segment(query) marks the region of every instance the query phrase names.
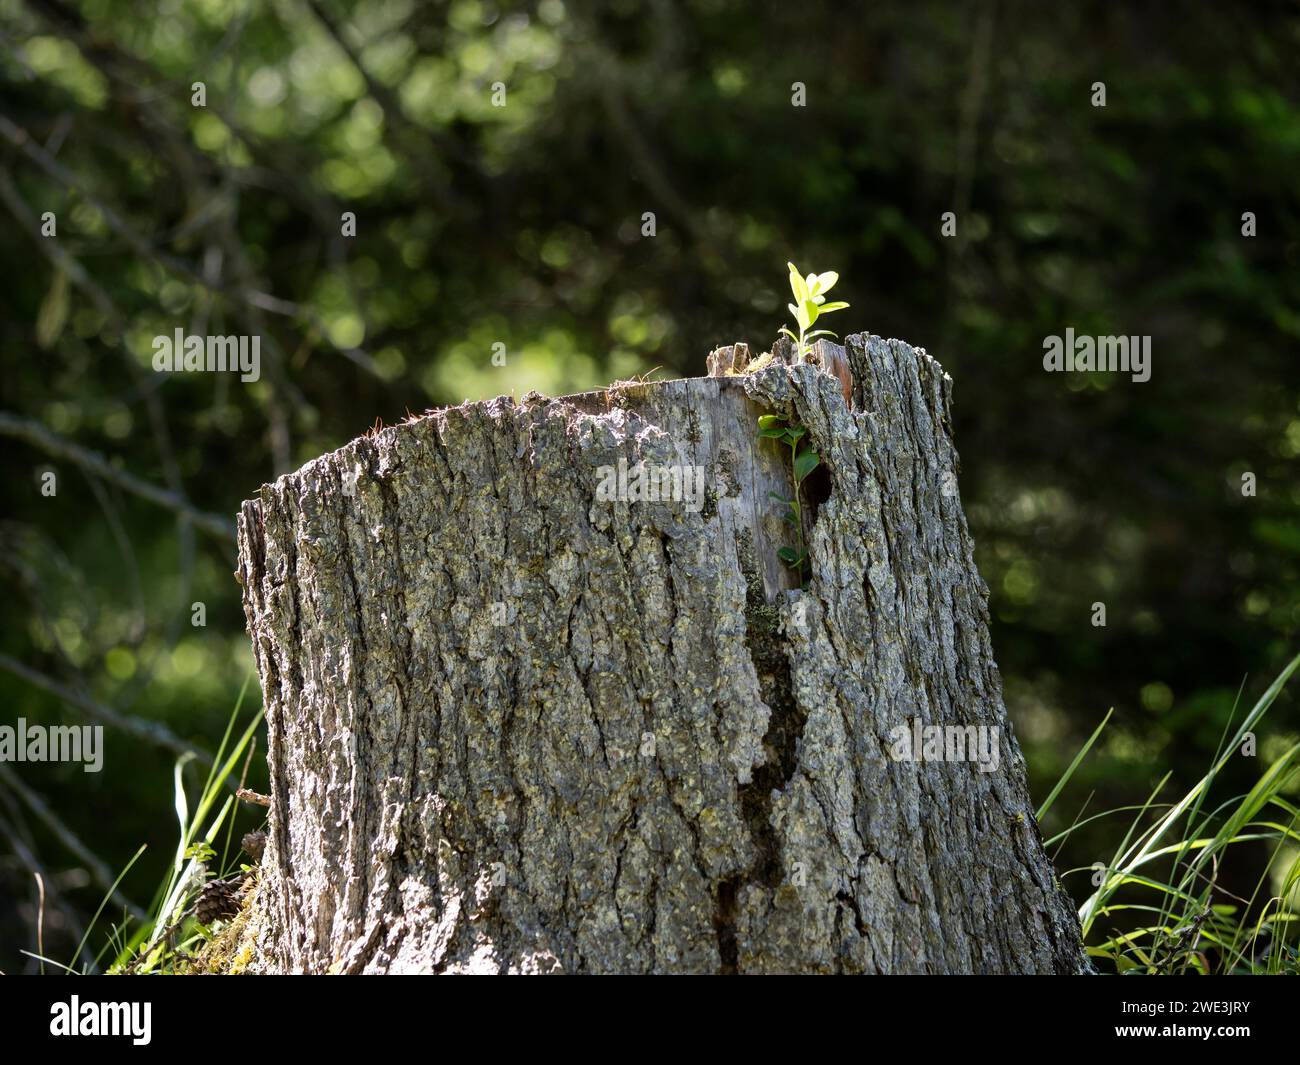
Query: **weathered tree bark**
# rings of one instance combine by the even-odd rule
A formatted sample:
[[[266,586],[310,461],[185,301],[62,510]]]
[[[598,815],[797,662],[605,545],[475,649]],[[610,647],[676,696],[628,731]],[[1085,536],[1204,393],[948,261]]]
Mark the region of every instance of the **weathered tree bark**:
[[[630,386],[558,400],[531,395],[446,409],[354,441],[266,487],[240,512],[240,577],[266,705],[272,797],[270,840],[250,922],[259,967],[273,971],[760,972],[1086,972],[1077,919],[1044,854],[988,639],[986,597],[955,486],[957,462],[948,421],[950,380],[929,356],[900,342],[858,335],[819,353],[853,388],[850,408],[837,378],[812,365],[776,362],[753,373]],[[811,567],[801,590],[775,554],[791,537],[767,491],[791,494],[788,452],[756,433],[762,412],[799,419],[827,473],[809,481]],[[620,462],[705,469],[706,501],[601,501],[596,486]],[[997,769],[957,760],[896,760],[896,729],[915,724],[996,728]],[[716,373],[746,358],[741,347],[711,357]]]

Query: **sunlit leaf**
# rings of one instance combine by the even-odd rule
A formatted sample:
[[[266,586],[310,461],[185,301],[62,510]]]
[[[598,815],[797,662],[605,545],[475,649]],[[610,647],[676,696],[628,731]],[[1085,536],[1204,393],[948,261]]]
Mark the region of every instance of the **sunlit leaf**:
[[[803,277],[793,263],[788,263],[790,274],[790,283],[796,302],[800,303],[809,298],[811,294]]]
[[[805,451],[796,458],[794,464],[794,473],[796,480],[802,482],[820,463],[819,455],[815,452]]]

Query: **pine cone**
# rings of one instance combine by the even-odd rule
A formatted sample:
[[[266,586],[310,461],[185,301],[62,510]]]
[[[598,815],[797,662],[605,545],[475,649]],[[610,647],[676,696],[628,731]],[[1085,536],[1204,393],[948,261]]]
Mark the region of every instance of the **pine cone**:
[[[242,849],[251,857],[253,865],[260,863],[267,843],[267,835],[265,831],[252,831],[243,836],[241,842]]]
[[[241,875],[223,880],[212,880],[205,884],[200,891],[194,908],[195,916],[201,924],[210,925],[218,920],[231,918],[238,912],[239,906],[238,894],[244,877]]]

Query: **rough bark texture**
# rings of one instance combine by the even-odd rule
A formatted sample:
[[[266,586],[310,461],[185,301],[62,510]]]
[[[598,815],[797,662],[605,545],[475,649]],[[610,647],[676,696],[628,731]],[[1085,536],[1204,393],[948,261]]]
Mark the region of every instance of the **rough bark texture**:
[[[634,386],[562,399],[529,396],[454,407],[357,440],[262,489],[240,512],[240,576],[266,704],[273,800],[270,839],[254,904],[257,966],[270,971],[755,972],[1085,972],[1077,918],[1043,851],[988,637],[986,599],[955,485],[957,462],[948,423],[950,380],[927,354],[896,341],[858,335],[819,353],[839,379],[812,365],[775,362],[755,373]],[[791,538],[767,492],[791,493],[788,457],[755,429],[762,412],[799,418],[829,475],[812,481],[811,570],[801,590],[775,554]],[[893,760],[891,729],[921,723],[999,727],[999,769],[986,773],[970,762]],[[598,502],[598,470],[619,462],[704,467],[708,502]],[[748,357],[726,348],[710,361],[718,374]],[[852,406],[840,385],[852,373]]]

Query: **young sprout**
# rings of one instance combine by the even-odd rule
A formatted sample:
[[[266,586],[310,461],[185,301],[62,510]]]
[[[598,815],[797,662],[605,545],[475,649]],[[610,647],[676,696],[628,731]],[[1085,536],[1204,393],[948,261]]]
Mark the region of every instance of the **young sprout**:
[[[820,315],[847,308],[849,304],[843,301],[826,303],[826,293],[838,282],[839,274],[833,271],[803,276],[793,263],[788,263],[790,287],[795,301],[787,306],[794,316],[799,329],[798,336],[786,326],[780,330],[797,343],[799,359],[806,359],[810,351],[810,340],[823,335],[836,336],[826,329],[813,330],[812,327]]]

